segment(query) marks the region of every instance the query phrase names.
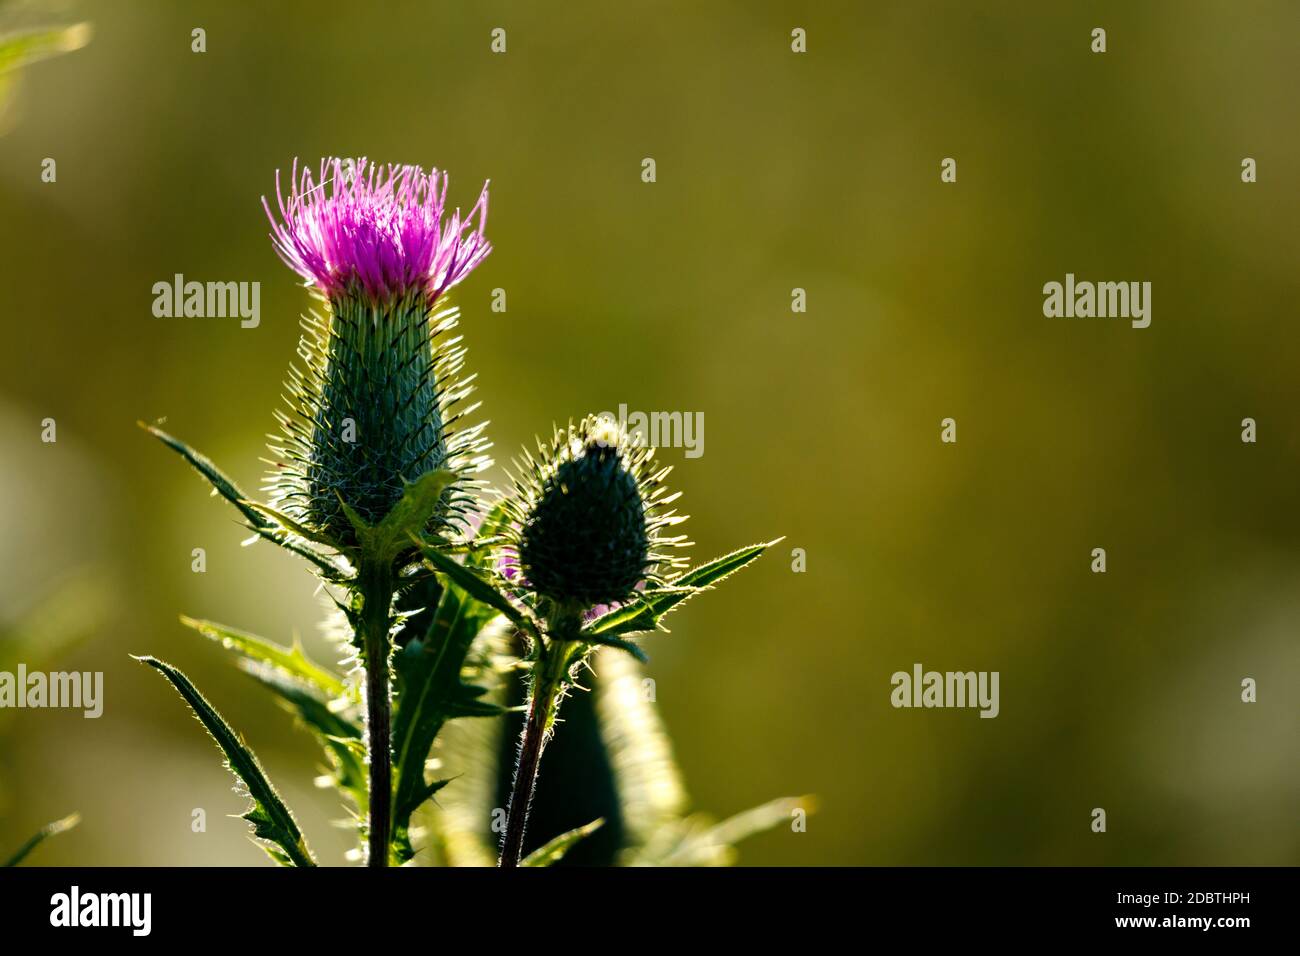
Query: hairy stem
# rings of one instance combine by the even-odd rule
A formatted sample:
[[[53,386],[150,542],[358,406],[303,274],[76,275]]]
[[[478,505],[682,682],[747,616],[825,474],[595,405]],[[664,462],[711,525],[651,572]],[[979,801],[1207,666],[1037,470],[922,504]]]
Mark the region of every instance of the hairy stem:
[[[367,729],[369,767],[369,809],[367,865],[373,867],[388,866],[392,808],[391,749],[390,643],[390,613],[394,584],[390,562],[363,562],[360,571],[360,591],[362,598],[363,655],[366,679]]]
[[[550,629],[555,638],[543,647],[542,655],[535,665],[527,718],[521,737],[519,756],[511,792],[499,864],[503,868],[517,867],[521,858],[529,811],[536,785],[540,761],[562,699],[568,677],[568,664],[577,642],[564,638],[577,630],[575,625],[580,624],[581,616],[563,613],[553,618]]]

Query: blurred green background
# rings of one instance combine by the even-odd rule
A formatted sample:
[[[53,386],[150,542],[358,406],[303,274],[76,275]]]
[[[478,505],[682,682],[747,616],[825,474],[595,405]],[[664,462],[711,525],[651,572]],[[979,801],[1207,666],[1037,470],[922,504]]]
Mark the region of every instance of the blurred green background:
[[[358,154],[449,169],[452,201],[467,207],[490,177],[492,255],[458,294],[498,461],[554,422],[609,408],[704,412],[704,457],[667,449],[700,558],[783,533],[787,543],[648,643],[659,700],[696,806],[723,815],[783,794],[818,794],[806,834],[776,829],[741,847],[748,864],[1296,864],[1300,563],[1297,280],[1299,7],[1288,2],[944,3],[158,3],[0,6],[18,23],[92,21],[88,47],[26,68],[8,106],[0,152],[0,302],[5,344],[0,390],[0,623],[12,636],[56,607],[86,634],[47,667],[105,672],[105,716],[91,721],[71,711],[0,712],[0,856],[51,818],[80,809],[83,825],[41,848],[34,864],[266,864],[232,814],[244,809],[214,749],[169,687],[126,655],[149,651],[184,668],[255,748],[327,863],[343,860],[333,795],[311,789],[317,754],[309,739],[213,647],[176,623],[181,611],[322,649],[313,579],[294,561],[247,536],[191,472],[134,426],[158,417],[253,489],[307,296],[272,252],[259,200],[294,157]],[[912,665],[1001,672],[1001,715],[891,709],[889,676]],[[1153,282],[1153,324],[1043,318],[1041,287],[1064,277]],[[180,272],[190,279],[261,282],[262,322],[153,318],[151,286]],[[1109,573],[1089,573],[1091,548],[1107,548]],[[940,444],[939,421],[957,419],[959,443]],[[1088,51],[1093,26],[1108,29],[1108,53]],[[939,161],[957,158],[958,183],[940,184]],[[1109,833],[1089,832],[1091,808],[1107,809]],[[1244,676],[1258,680],[1259,703],[1239,702]],[[1258,184],[1239,181],[1244,156],[1259,161]],[[1245,416],[1259,421],[1258,444],[1239,441]],[[808,54],[790,52],[792,28],[807,29]],[[492,28],[507,29],[508,53],[490,53]],[[807,289],[808,312],[791,314],[791,288]],[[58,443],[40,443],[44,417],[58,420]],[[792,547],[807,549],[807,573],[791,573]],[[192,28],[207,30],[207,53],[190,52]],[[488,310],[495,287],[507,290],[508,313]],[[194,547],[207,549],[207,573],[190,572]],[[641,182],[642,158],[656,159],[658,182]],[[57,183],[40,181],[43,158],[57,160]],[[189,828],[196,807],[209,815],[205,834]]]

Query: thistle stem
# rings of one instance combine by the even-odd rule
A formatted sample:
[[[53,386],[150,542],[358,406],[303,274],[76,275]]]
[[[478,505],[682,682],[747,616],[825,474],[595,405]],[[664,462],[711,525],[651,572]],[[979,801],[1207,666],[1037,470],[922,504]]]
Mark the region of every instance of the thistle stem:
[[[519,866],[531,802],[535,791],[540,761],[562,699],[568,675],[568,665],[577,641],[557,639],[544,646],[542,657],[535,663],[533,682],[527,717],[521,738],[519,756],[511,792],[499,863],[501,868],[513,868]]]
[[[367,866],[387,867],[389,860],[392,796],[391,763],[391,707],[389,662],[390,650],[389,630],[393,583],[391,565],[387,562],[379,563],[363,562],[361,569],[362,623],[366,683],[368,756],[369,760],[369,813]]]
[[[540,689],[535,689],[529,708],[520,746],[520,752],[507,813],[507,822],[499,863],[501,868],[513,868],[519,865],[529,809],[536,784],[538,768],[546,736],[545,699],[555,700],[554,690],[539,697]]]

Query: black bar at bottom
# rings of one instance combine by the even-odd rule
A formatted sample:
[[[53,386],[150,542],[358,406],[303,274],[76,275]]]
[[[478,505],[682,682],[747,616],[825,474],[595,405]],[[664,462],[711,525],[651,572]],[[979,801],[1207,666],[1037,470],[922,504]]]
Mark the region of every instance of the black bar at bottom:
[[[715,939],[733,943],[781,931],[852,934],[852,939],[889,938],[899,932],[930,941],[948,938],[985,941],[1100,936],[1150,941],[1206,939],[1221,945],[1248,938],[1295,938],[1295,868],[1000,868],[798,869],[742,868],[723,870],[446,870],[419,868],[383,871],[344,868],[319,870],[178,868],[170,869],[51,868],[0,869],[0,924],[10,939],[35,935],[112,937],[129,945],[145,938],[182,941],[262,940],[271,943],[393,945],[399,936],[428,930],[430,946],[447,932],[481,934],[485,943],[509,941],[517,928],[521,942],[539,933],[578,934],[583,949],[598,943],[588,932],[675,934],[662,940],[664,947]],[[388,940],[374,940],[374,921],[361,919],[379,903],[390,915]]]

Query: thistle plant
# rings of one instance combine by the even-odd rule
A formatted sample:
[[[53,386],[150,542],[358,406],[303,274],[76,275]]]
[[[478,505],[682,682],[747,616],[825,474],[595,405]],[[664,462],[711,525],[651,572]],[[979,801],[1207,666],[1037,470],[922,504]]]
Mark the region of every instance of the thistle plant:
[[[611,642],[637,655],[639,649],[614,635],[583,634],[583,623],[597,606],[624,605],[648,582],[662,591],[665,572],[683,564],[669,550],[686,546],[685,536],[667,536],[662,532],[686,519],[667,507],[679,496],[666,494],[662,482],[670,469],[653,469],[653,450],[633,444],[626,433],[608,420],[587,418],[576,428],[556,432],[549,446],[539,445],[540,459],[526,453],[516,466],[523,474],[515,480],[515,495],[505,501],[512,520],[509,538],[524,599],[542,625],[532,648],[532,679],[527,714],[507,816],[500,865],[513,868],[520,860],[528,813],[542,752],[571,679],[595,646]]]
[[[487,185],[467,215],[447,209],[447,177],[434,170],[330,159],[313,174],[294,165],[286,189],[277,176],[276,203],[263,200],[276,252],[304,281],[319,304],[303,318],[299,365],[291,367],[264,502],[250,499],[206,457],[155,426],[143,426],[184,458],[242,515],[255,539],[269,540],[307,563],[328,596],[339,633],[343,672],[311,661],[296,643],[288,648],[227,625],[182,618],[184,623],[238,654],[244,671],[281,699],[316,736],[332,769],[328,780],[349,806],[369,866],[408,863],[426,833],[414,822],[417,811],[455,779],[436,779],[435,740],[451,721],[499,718],[517,708],[494,698],[504,675],[522,669],[530,675],[527,714],[500,856],[501,866],[547,865],[600,823],[563,833],[521,861],[528,807],[561,703],[598,646],[645,658],[633,635],[661,628],[664,614],[756,558],[767,545],[751,546],[689,571],[677,553],[687,542],[668,531],[680,522],[652,453],[610,422],[587,418],[519,460],[509,494],[492,493],[480,476],[490,465],[482,424],[470,424],[472,383],[448,292],[486,258]],[[144,656],[181,694],[218,744],[252,804],[244,816],[274,860],[284,865],[315,866],[306,838],[249,747],[184,674],[165,662]],[[525,648],[517,658],[484,650],[505,633]]]
[[[346,556],[356,571],[346,584],[348,613],[365,677],[369,783],[369,859],[373,865],[386,865],[391,823],[391,720],[390,669],[392,604],[400,576],[422,534],[439,540],[462,518],[473,474],[484,463],[479,428],[456,429],[457,405],[471,390],[458,376],[464,353],[447,334],[456,322],[452,311],[437,312],[440,297],[479,264],[491,249],[484,237],[488,186],[463,222],[458,211],[443,225],[447,178],[412,167],[369,168],[365,162],[322,164],[318,184],[307,170],[292,184],[287,200],[278,188],[279,220],[267,205],[277,251],[316,291],[326,305],[326,316],[306,322],[302,351],[306,369],[290,374],[290,411],[279,416],[286,441],[274,449],[282,461],[271,481],[274,521]]]

